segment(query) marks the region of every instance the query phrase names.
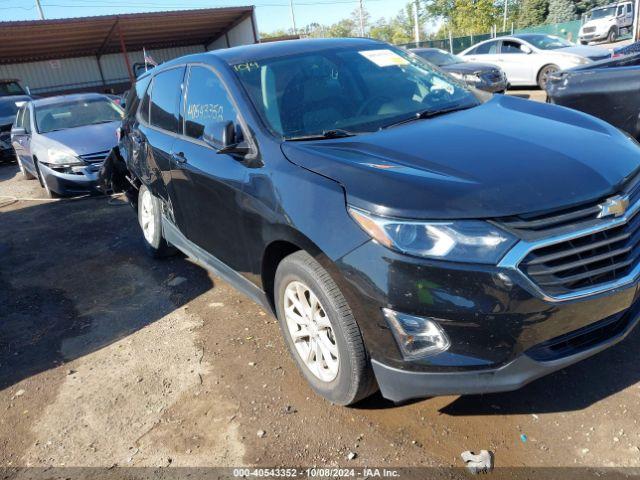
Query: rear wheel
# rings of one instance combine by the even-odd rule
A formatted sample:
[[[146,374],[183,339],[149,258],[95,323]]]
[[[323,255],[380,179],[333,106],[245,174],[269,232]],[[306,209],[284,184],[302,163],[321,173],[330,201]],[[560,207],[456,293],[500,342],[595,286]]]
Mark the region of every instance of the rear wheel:
[[[167,242],[163,237],[161,216],[161,203],[150,191],[144,184],[139,189],[138,206],[138,217],[140,226],[142,230],[146,250],[150,256],[157,258],[170,256],[176,253],[176,249]]]
[[[350,405],[372,394],[377,388],[359,327],[341,291],[323,267],[305,251],[298,251],[285,258],[277,267],[274,290],[277,315],[288,347],[303,375],[317,393],[335,404]]]
[[[557,65],[550,64],[543,67],[538,74],[537,81],[539,87],[543,90],[545,90],[550,76],[560,70]]]

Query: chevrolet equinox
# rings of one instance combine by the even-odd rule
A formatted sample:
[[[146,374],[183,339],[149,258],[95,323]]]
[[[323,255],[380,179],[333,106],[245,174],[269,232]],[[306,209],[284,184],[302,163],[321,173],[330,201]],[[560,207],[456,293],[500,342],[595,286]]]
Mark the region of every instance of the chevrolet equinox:
[[[636,141],[601,120],[570,109],[474,90],[406,50],[368,39],[326,39],[289,41],[232,48],[182,57],[143,74],[130,94],[117,148],[102,172],[126,190],[137,210],[146,248],[157,258],[180,250],[277,315],[285,341],[303,376],[317,393],[337,404],[349,405],[380,389],[383,396],[394,401],[437,395],[508,391],[594,354],[622,340],[638,322],[638,294],[640,223],[640,150]]]

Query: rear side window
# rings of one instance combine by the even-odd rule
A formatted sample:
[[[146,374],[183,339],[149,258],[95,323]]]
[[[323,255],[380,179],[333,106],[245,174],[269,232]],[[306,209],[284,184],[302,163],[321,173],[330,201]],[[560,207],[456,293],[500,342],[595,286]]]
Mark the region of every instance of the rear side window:
[[[149,122],[154,126],[171,132],[178,133],[180,117],[179,112],[179,106],[184,72],[184,68],[178,68],[159,73],[154,77],[153,86],[151,90],[150,117]]]
[[[631,13],[632,11],[632,3],[631,5],[630,3],[626,5],[626,11],[627,13]]]
[[[30,120],[31,116],[30,109],[26,106],[25,105],[24,115],[23,113],[22,120],[22,126],[26,131],[26,133],[31,133],[31,124]]]
[[[185,112],[185,136],[201,140],[206,126],[219,122],[236,122],[237,112],[232,103],[228,93],[219,77],[211,70],[205,67],[193,66],[190,71]]]
[[[131,89],[126,99],[126,105],[125,109],[127,116],[131,116],[137,111],[140,104],[150,83],[151,76],[147,76],[146,78],[137,81],[134,88]],[[148,103],[147,105],[147,112],[148,110]]]
[[[24,111],[26,107],[24,106],[20,108],[16,116],[15,122],[15,126],[18,128],[22,128],[22,122]]]
[[[498,48],[497,50],[498,42],[496,41],[492,41],[478,46],[473,53],[474,54],[494,54],[498,53]]]

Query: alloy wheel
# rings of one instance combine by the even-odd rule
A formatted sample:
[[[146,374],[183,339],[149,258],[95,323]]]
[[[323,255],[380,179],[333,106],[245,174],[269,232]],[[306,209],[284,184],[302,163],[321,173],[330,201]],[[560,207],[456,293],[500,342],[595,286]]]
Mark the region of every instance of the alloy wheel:
[[[284,292],[284,306],[286,323],[297,353],[302,361],[312,374],[324,382],[331,382],[337,377],[339,369],[339,353],[333,328],[327,315],[318,298],[307,285],[299,281],[294,281],[288,284]]]
[[[154,209],[151,194],[148,190],[144,190],[141,199],[141,206],[140,223],[144,236],[148,243],[153,244],[154,240],[156,226],[155,223]]]

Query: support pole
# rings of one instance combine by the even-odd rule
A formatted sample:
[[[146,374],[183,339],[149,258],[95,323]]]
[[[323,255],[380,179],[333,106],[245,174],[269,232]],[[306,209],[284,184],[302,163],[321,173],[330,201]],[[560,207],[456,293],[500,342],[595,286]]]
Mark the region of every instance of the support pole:
[[[35,0],[36,6],[38,10],[40,18],[40,20],[44,20],[45,18],[43,10],[41,5],[40,0]]]
[[[503,20],[503,24],[502,31],[505,32],[506,30],[507,23],[508,9],[508,0],[504,0],[504,5]]]
[[[293,4],[293,0],[291,0],[289,1],[290,5],[290,12],[294,36],[297,32],[295,17],[294,8]]]
[[[419,11],[419,0],[415,0],[414,3],[414,34],[416,46],[419,47],[420,45],[420,34]]]
[[[638,41],[640,34],[638,26],[639,28],[640,8],[640,0],[635,0],[634,5],[634,14],[633,33],[633,37],[634,41]]]
[[[125,62],[127,69],[131,84],[133,85],[135,82],[135,78],[131,66],[128,56],[125,43],[120,26],[118,23],[117,28],[118,34],[122,53],[124,57]]]
[[[453,50],[452,33],[450,29],[449,32],[449,41],[450,53],[453,54]]]
[[[359,0],[359,11],[360,31],[360,35],[361,37],[365,37],[365,30],[364,13],[364,9],[363,0]]]

